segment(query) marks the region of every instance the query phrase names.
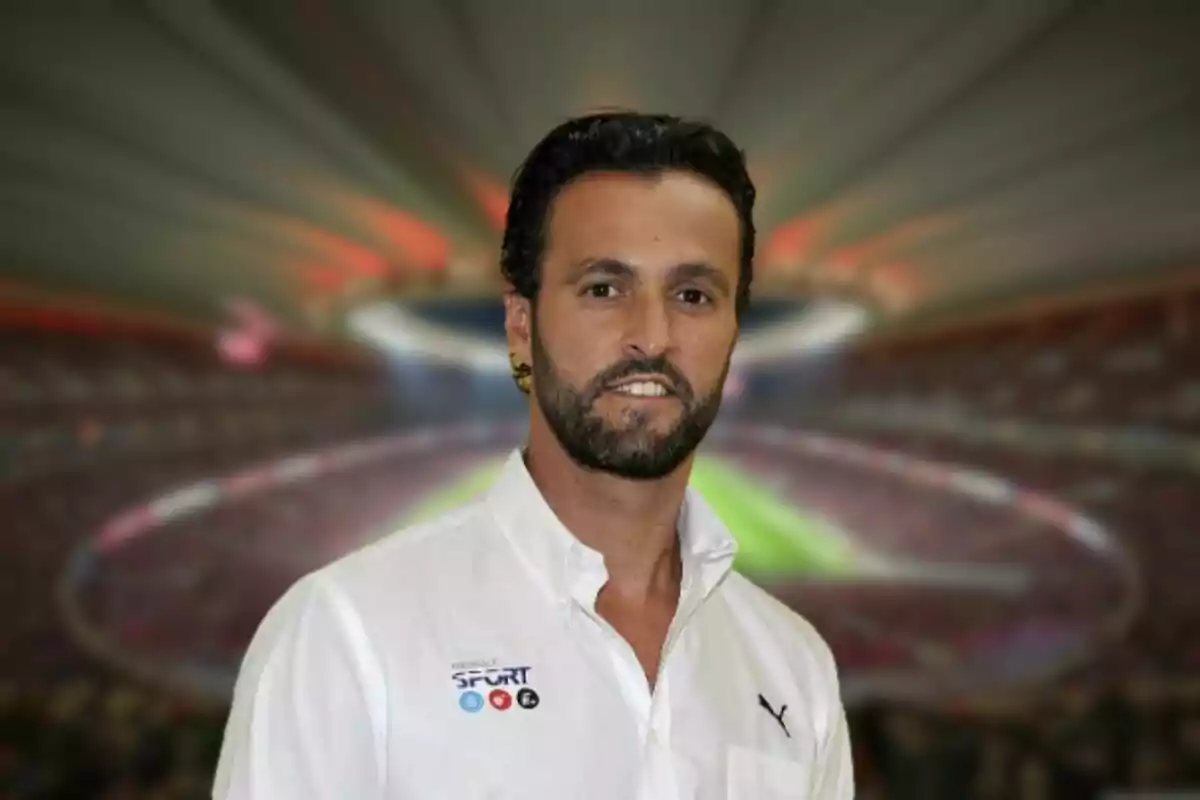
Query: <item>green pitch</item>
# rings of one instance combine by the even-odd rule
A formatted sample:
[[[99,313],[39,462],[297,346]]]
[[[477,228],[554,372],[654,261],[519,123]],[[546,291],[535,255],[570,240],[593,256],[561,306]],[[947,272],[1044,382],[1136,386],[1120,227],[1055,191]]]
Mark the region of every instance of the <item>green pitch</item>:
[[[747,576],[768,579],[802,575],[844,576],[853,573],[858,559],[854,548],[836,531],[790,504],[775,491],[723,459],[716,457],[700,457],[693,470],[692,483],[739,541],[739,552],[735,566]],[[478,468],[440,490],[432,493],[410,511],[401,522],[407,524],[422,520],[465,502],[483,491],[494,479],[502,462],[494,462]]]

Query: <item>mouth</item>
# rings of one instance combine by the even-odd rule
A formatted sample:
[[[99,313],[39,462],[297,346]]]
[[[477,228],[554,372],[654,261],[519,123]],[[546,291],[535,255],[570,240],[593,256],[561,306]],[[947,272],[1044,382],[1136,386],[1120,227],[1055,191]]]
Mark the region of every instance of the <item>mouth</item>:
[[[607,389],[612,393],[641,398],[661,398],[672,397],[675,393],[665,378],[635,378],[611,386]]]

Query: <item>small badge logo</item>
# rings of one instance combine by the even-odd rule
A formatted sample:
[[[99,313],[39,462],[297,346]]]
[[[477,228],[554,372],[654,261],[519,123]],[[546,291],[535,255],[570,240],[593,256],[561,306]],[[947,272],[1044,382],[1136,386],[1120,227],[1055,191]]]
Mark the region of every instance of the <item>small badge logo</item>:
[[[484,698],[480,693],[473,691],[467,691],[462,694],[459,701],[460,707],[465,711],[469,713],[476,713],[482,710],[484,706]]]
[[[531,710],[536,708],[540,704],[540,699],[537,693],[532,689],[527,687],[521,689],[517,695],[517,703],[521,708]]]
[[[486,705],[491,705],[496,711],[507,711],[515,702],[525,709],[535,708],[540,702],[539,696],[529,684],[530,666],[498,666],[496,659],[453,662],[451,677],[460,693],[459,702],[461,708],[468,713],[477,713],[484,710]]]

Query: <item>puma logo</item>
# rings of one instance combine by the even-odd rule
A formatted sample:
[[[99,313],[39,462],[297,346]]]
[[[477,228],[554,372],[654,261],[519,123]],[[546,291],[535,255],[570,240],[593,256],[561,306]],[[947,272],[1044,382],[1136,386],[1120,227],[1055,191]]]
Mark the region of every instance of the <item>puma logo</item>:
[[[786,713],[788,706],[786,705],[781,706],[780,710],[777,713],[761,693],[758,696],[760,705],[775,719],[782,729],[787,737],[792,738],[783,718]]]

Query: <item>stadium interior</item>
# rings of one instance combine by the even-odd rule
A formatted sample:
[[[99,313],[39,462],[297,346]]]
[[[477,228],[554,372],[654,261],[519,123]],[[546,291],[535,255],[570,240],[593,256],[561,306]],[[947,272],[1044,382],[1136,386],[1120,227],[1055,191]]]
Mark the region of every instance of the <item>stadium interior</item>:
[[[858,793],[865,800],[1078,800],[1200,790],[1200,507],[1200,4],[1177,1],[874,4],[713,0],[670,2],[212,0],[194,3],[6,4],[0,15],[0,643],[0,799],[191,800],[208,796],[233,680],[246,645],[268,607],[302,574],[476,494],[524,434],[526,403],[509,376],[497,260],[511,173],[544,131],[572,114],[614,106],[712,119],[745,149],[759,191],[754,289],[718,419],[692,480],[740,541],[737,568],[809,619],[833,647],[849,709]]]

